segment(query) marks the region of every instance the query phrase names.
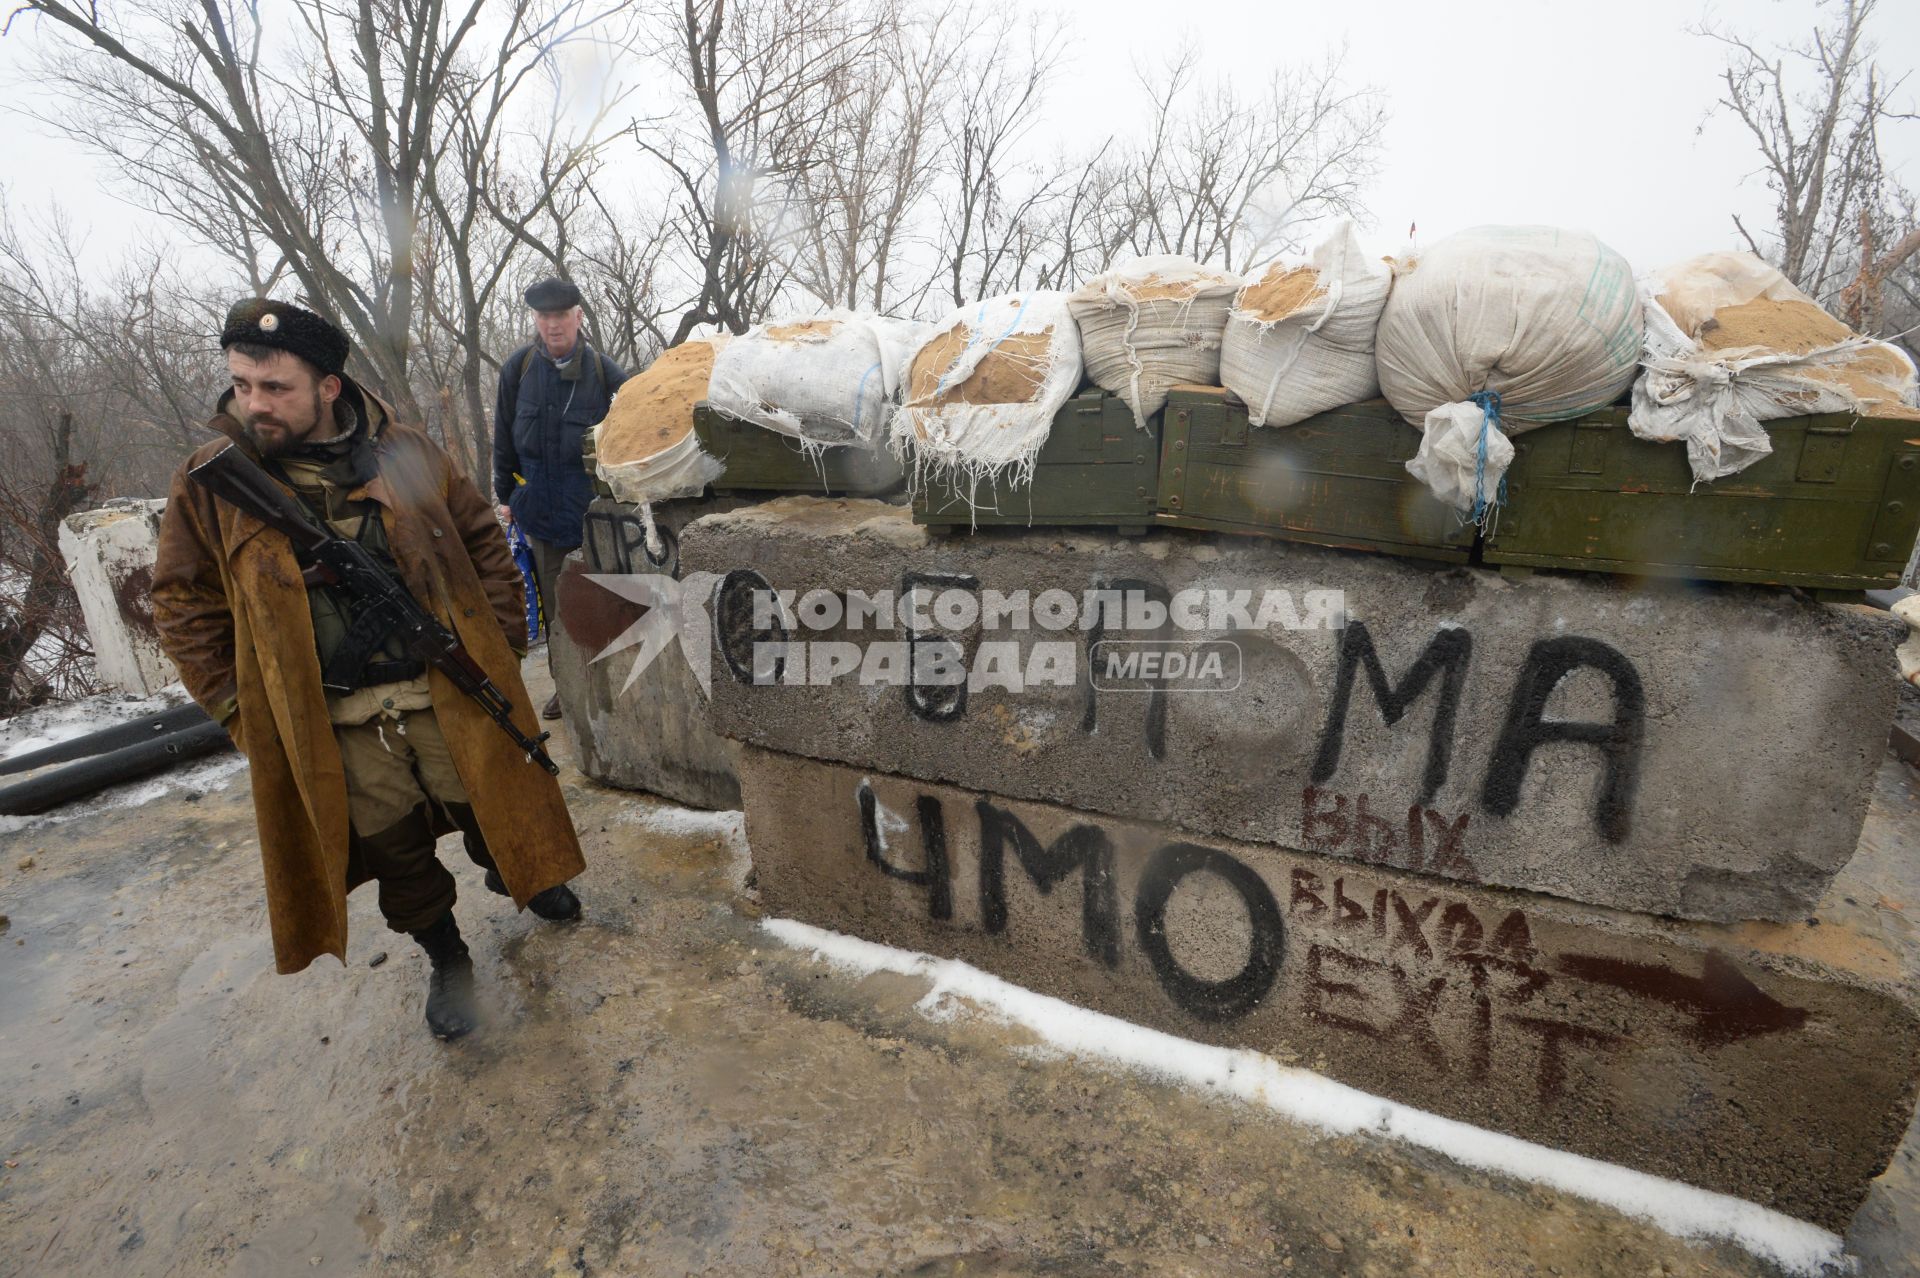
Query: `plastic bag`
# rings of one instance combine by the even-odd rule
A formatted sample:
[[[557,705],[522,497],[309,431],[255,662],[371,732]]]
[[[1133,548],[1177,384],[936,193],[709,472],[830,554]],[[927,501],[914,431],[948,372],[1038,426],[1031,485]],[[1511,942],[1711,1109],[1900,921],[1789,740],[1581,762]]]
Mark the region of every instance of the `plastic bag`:
[[[1504,501],[1504,477],[1516,452],[1512,443],[1498,425],[1498,413],[1473,402],[1443,405],[1427,414],[1425,431],[1415,457],[1406,464],[1409,472],[1427,484],[1438,499],[1465,513],[1476,522],[1481,522]]]

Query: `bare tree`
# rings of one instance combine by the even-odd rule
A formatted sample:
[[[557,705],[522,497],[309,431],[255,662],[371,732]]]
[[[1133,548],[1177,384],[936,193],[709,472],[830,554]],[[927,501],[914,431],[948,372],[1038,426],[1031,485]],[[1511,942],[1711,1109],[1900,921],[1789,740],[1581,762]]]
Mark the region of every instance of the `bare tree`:
[[[672,22],[647,46],[687,95],[689,109],[637,122],[630,133],[643,151],[664,165],[676,190],[673,231],[692,275],[691,293],[668,344],[677,344],[703,323],[742,332],[762,314],[791,274],[783,242],[806,224],[806,197],[799,179],[828,158],[824,146],[851,86],[845,70],[867,56],[889,28],[885,16],[839,0],[798,0],[772,5],[710,0],[683,0]]]
[[[0,327],[8,347],[0,356],[0,389],[9,399],[0,409],[0,431],[13,441],[15,462],[45,470],[51,463],[43,445],[60,413],[73,415],[68,460],[89,466],[90,481],[108,495],[155,495],[184,450],[204,440],[219,303],[192,290],[174,259],[178,252],[157,244],[136,247],[116,266],[102,265],[58,208],[24,223],[0,197]]]
[[[1011,8],[998,9],[976,27],[967,87],[947,113],[945,146],[953,172],[952,197],[942,201],[941,245],[949,293],[955,305],[1028,286],[1046,242],[1044,212],[1066,192],[1076,168],[1084,175],[1088,167],[1061,157],[1049,165],[1024,159],[1019,152],[1040,120],[1047,89],[1065,54],[1064,28],[1057,19],[1020,15]]]
[[[359,372],[411,417],[421,416],[411,365],[424,307],[415,273],[424,237],[438,236],[449,307],[466,333],[505,269],[505,259],[475,263],[469,248],[482,218],[518,222],[536,217],[552,186],[528,185],[518,205],[501,205],[495,176],[514,100],[558,48],[608,16],[584,0],[289,0],[290,20],[271,33],[258,8],[204,0],[190,6],[159,0],[121,0],[110,9],[86,0],[26,0],[22,8],[65,36],[45,56],[47,78],[62,99],[46,121],[112,157],[138,197],[238,264],[258,292],[291,278],[304,300],[338,320],[354,339]],[[460,363],[459,393],[470,430],[460,454],[478,460],[484,366],[481,352],[469,348]],[[544,154],[557,184],[593,147],[549,138]]]
[[[595,205],[594,229],[576,242],[573,276],[590,299],[594,333],[603,349],[628,370],[642,369],[669,344],[677,319],[669,295],[671,271],[668,255],[674,244],[673,230],[664,211],[610,207],[607,193],[597,184],[587,189]]]
[[[877,8],[878,38],[836,68],[819,162],[801,167],[793,179],[806,211],[792,255],[796,280],[816,297],[839,306],[880,311],[917,309],[934,279],[909,250],[944,166],[941,149],[944,118],[955,102],[978,96],[983,87],[970,55],[968,35],[982,20],[1001,20],[1001,11],[984,10],[969,0],[934,0],[923,5],[909,2]]]
[[[1378,91],[1345,86],[1338,51],[1312,65],[1280,71],[1253,96],[1224,83],[1201,84],[1197,51],[1178,50],[1159,72],[1138,76],[1147,100],[1147,126],[1134,138],[1111,137],[1088,154],[1037,161],[1020,156],[1019,140],[1043,107],[1045,83],[1057,58],[1057,43],[1046,31],[1029,28],[1022,56],[1003,56],[989,66],[992,89],[965,104],[950,145],[958,175],[941,241],[949,287],[955,302],[1020,288],[1069,288],[1131,254],[1177,253],[1236,270],[1303,243],[1315,225],[1331,217],[1362,213],[1361,190],[1375,172],[1385,111]]]
[[[1229,269],[1245,268],[1278,252],[1301,248],[1314,226],[1330,218],[1361,213],[1361,189],[1374,174],[1386,115],[1381,93],[1368,87],[1350,88],[1343,81],[1344,50],[1333,51],[1317,62],[1275,72],[1258,93],[1251,96],[1227,82],[1201,83],[1199,53],[1190,45],[1176,53],[1158,73],[1140,76],[1150,101],[1150,122],[1143,141],[1119,155],[1119,198],[1101,209],[1103,239],[1111,252],[1182,254]]]
[[[62,519],[87,505],[94,489],[87,481],[85,464],[72,461],[73,414],[47,406],[44,422],[47,465],[26,471],[11,466],[0,479],[0,717],[49,699],[66,699],[93,691],[91,653],[57,541]]]
[[[1803,45],[1763,51],[1748,38],[1722,27],[1702,26],[1695,31],[1724,45],[1728,55],[1719,107],[1741,121],[1763,157],[1761,171],[1775,199],[1774,225],[1755,234],[1736,215],[1735,226],[1753,252],[1770,260],[1799,287],[1823,303],[1841,308],[1858,328],[1877,329],[1882,287],[1920,248],[1912,213],[1912,198],[1884,168],[1879,130],[1920,117],[1893,107],[1905,76],[1891,77],[1876,63],[1877,48],[1867,33],[1879,0],[1841,0],[1825,6],[1830,16]]]

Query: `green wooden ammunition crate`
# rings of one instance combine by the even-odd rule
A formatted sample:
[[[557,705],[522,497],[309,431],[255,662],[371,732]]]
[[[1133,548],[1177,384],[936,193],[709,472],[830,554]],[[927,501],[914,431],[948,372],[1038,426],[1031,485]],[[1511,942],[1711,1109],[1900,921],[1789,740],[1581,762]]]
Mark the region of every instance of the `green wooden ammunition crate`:
[[[1630,434],[1626,409],[1615,407],[1569,422],[1537,428],[1514,438],[1516,456],[1507,476],[1508,501],[1481,550],[1486,563],[1850,590],[1897,585],[1920,530],[1920,422],[1836,414],[1782,419],[1766,423],[1774,452],[1737,474],[1695,487],[1683,444],[1644,441]]]
[[[1177,387],[1166,406],[1158,491],[1159,523],[1454,562],[1468,561],[1476,533],[1404,468],[1422,438],[1382,399],[1353,404],[1285,427],[1250,427],[1246,408],[1217,387]]]
[[[1070,398],[1055,416],[1044,444],[1038,453],[1030,485],[1018,486],[1007,480],[978,484],[969,496],[964,484],[943,475],[931,475],[913,498],[913,521],[940,531],[964,530],[976,526],[1012,526],[1095,525],[1142,533],[1155,520],[1160,416],[1150,419],[1146,432],[1137,427],[1131,411],[1119,397],[1095,388]]]
[[[702,401],[694,410],[694,428],[703,449],[722,462],[726,470],[711,486],[716,493],[774,491],[838,496],[887,494],[902,484],[902,469],[884,447],[825,446],[810,448],[783,434],[727,416]]]

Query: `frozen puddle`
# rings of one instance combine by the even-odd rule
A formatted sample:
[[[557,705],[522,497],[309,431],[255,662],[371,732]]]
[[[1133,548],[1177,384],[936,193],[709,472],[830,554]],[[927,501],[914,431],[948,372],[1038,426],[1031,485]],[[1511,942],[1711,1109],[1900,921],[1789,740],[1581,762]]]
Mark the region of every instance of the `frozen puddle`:
[[[963,1002],[1038,1036],[1054,1050],[1173,1080],[1270,1109],[1294,1121],[1334,1134],[1372,1133],[1408,1142],[1474,1168],[1520,1178],[1617,1209],[1686,1239],[1727,1239],[1795,1273],[1852,1272],[1840,1236],[1754,1203],[1469,1125],[1366,1093],[1251,1051],[1199,1044],[1030,991],[960,962],[877,944],[792,920],[770,919],[760,925],[770,936],[845,971],[860,974],[886,972],[928,979],[932,986],[916,1007],[936,1019],[960,1014]]]

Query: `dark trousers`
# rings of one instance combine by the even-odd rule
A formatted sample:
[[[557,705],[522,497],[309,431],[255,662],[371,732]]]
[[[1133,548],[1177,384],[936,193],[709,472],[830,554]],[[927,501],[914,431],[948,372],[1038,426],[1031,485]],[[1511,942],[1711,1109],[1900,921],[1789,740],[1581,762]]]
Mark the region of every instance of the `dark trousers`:
[[[468,857],[483,869],[496,868],[432,709],[383,714],[363,724],[336,726],[357,853],[362,873],[377,880],[380,911],[393,931],[412,933],[428,928],[453,907],[456,895],[455,878],[436,857],[436,826],[460,830]]]
[[[358,849],[365,868],[376,879],[379,908],[390,930],[411,934],[427,929],[453,908],[457,895],[455,878],[437,857],[433,813],[425,802],[395,825],[373,836],[360,838]],[[477,865],[488,871],[496,868],[470,806],[464,804],[442,803],[436,804],[462,833],[466,854]]]
[[[546,633],[549,637],[557,621],[557,584],[564,567],[565,559],[577,546],[564,547],[529,536],[528,541],[532,554],[536,584]],[[552,650],[549,646],[548,659],[550,672],[552,667]]]

